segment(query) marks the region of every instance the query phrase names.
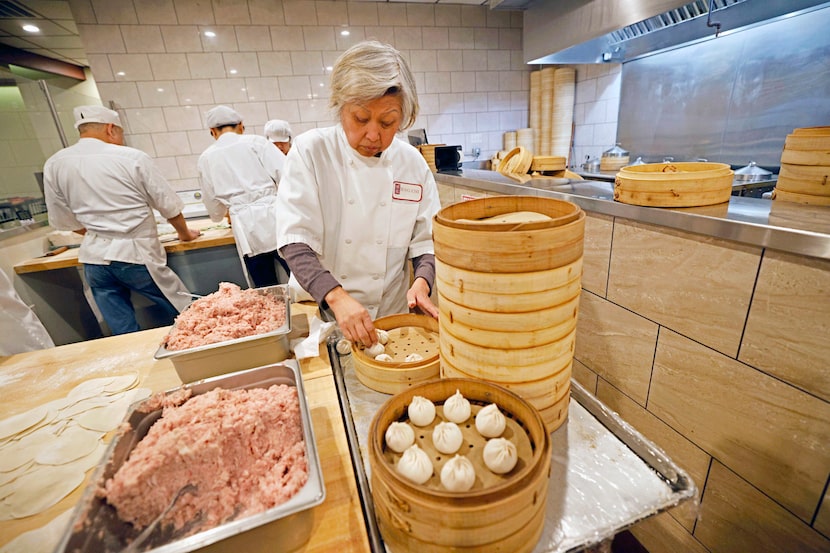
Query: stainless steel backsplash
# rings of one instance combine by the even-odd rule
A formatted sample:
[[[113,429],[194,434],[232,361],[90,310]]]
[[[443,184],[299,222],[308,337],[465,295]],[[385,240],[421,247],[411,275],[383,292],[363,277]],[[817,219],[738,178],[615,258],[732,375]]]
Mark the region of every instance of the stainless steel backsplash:
[[[678,161],[702,158],[742,166],[754,161],[766,168],[778,168],[785,138],[794,128],[830,125],[830,6],[811,12],[629,62],[623,64],[618,140],[631,154],[631,160],[641,155],[646,162],[661,161],[665,155]]]

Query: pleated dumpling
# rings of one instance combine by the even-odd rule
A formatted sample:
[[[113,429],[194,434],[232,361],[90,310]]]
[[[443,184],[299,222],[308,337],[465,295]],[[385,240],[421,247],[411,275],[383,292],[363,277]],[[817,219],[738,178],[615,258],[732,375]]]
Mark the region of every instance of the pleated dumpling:
[[[376,358],[379,355],[385,352],[385,346],[379,342],[378,342],[373,345],[365,349],[366,355],[372,358]]]
[[[510,441],[504,438],[495,438],[487,441],[482,453],[484,462],[488,469],[497,474],[505,474],[511,471],[516,465],[518,458],[516,446]]]
[[[406,449],[396,465],[397,472],[409,480],[417,484],[423,484],[433,475],[433,466],[428,454],[416,444]]]
[[[455,394],[454,394],[447,399],[443,405],[443,415],[448,421],[460,424],[466,421],[471,416],[471,406],[469,401],[457,389]]]
[[[487,438],[494,438],[499,436],[504,432],[506,425],[506,417],[501,412],[496,404],[489,404],[480,410],[475,417],[475,422],[476,428],[481,435]]]
[[[459,427],[454,422],[440,422],[433,430],[432,436],[433,444],[438,451],[445,454],[451,454],[457,452],[463,441],[463,435]]]
[[[428,425],[434,420],[436,411],[435,406],[433,402],[421,396],[417,396],[417,395],[412,398],[407,411],[410,421],[417,426],[424,426]]]
[[[403,452],[413,444],[415,439],[414,432],[409,424],[401,422],[392,422],[387,429],[385,433],[385,438],[387,446],[392,450],[398,453]]]
[[[442,485],[449,491],[456,492],[467,491],[471,489],[475,482],[476,475],[474,466],[467,458],[456,454],[454,457],[445,463],[441,470],[440,477]]]

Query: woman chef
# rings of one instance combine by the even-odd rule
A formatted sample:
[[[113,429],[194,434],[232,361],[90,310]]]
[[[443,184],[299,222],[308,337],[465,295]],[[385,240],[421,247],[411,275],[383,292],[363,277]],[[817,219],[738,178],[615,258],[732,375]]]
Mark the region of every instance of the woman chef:
[[[439,312],[429,297],[435,273],[431,220],[441,207],[434,178],[422,155],[406,142],[396,138],[396,133],[412,126],[418,111],[416,88],[410,71],[398,50],[373,40],[356,44],[339,57],[332,72],[330,105],[341,123],[329,128],[313,129],[296,137],[287,158],[277,198],[277,223],[279,247],[297,281],[320,305],[331,309],[345,338],[370,346],[378,341],[372,319],[416,308],[436,318]],[[414,266],[414,280],[410,286],[408,259]]]

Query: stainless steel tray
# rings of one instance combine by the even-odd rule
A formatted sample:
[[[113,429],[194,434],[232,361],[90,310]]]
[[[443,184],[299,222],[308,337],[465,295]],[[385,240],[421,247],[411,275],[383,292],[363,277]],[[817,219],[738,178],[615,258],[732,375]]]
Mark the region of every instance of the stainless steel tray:
[[[688,474],[674,463],[663,451],[624,421],[572,379],[568,420],[552,434],[552,465],[544,529],[533,553],[563,553],[576,551],[599,544],[639,521],[675,506],[695,496],[696,488]],[[367,443],[369,426],[375,413],[391,396],[370,390],[356,379],[349,355],[340,357],[334,348],[335,341],[328,344],[345,423],[364,506],[373,551],[386,551],[375,520],[370,485]]]
[[[291,331],[291,317],[288,285],[276,285],[255,289],[261,293],[270,295],[284,302],[286,307],[286,321],[283,326],[271,332],[249,336],[181,350],[167,350],[162,344],[154,355],[154,359],[170,359],[181,380],[186,383],[227,373],[279,362],[288,358],[290,354],[288,336]]]
[[[263,512],[240,519],[227,522],[213,528],[182,538],[160,531],[152,533],[144,550],[156,553],[180,553],[193,551],[222,540],[236,540],[244,550],[244,543],[270,541],[274,551],[293,551],[308,540],[313,524],[313,507],[322,503],[325,497],[324,482],[308,406],[298,364],[292,359],[283,363],[260,367],[195,382],[167,392],[169,394],[181,389],[190,389],[195,396],[219,387],[229,389],[265,388],[281,384],[297,387],[308,467],[308,479],[305,485],[286,502]],[[150,427],[161,415],[161,410],[146,412],[138,411],[143,401],[132,405],[125,420],[131,424],[131,429],[113,440],[110,444],[101,464],[95,472],[72,515],[72,521],[55,552],[102,553],[120,551],[139,533],[129,524],[120,520],[112,507],[96,494],[96,488],[113,475],[124,462],[134,447],[147,433]]]

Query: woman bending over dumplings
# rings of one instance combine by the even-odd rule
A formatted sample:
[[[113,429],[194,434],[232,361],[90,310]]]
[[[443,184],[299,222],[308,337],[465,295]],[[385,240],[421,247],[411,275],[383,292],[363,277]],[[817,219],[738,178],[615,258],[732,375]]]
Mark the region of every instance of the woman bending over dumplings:
[[[330,106],[341,122],[329,128],[313,129],[297,136],[286,160],[278,193],[277,224],[280,252],[291,269],[291,286],[301,285],[323,308],[330,307],[345,338],[369,346],[377,342],[373,319],[414,309],[438,318],[438,310],[429,297],[435,273],[431,220],[440,208],[436,184],[428,165],[418,151],[395,135],[413,125],[418,111],[417,94],[410,70],[397,49],[372,40],[356,44],[339,57],[332,71]],[[409,258],[414,266],[414,280],[410,287]]]

